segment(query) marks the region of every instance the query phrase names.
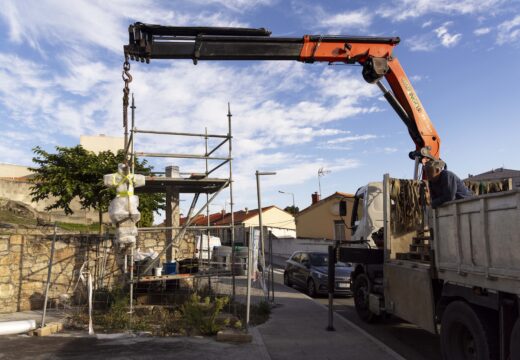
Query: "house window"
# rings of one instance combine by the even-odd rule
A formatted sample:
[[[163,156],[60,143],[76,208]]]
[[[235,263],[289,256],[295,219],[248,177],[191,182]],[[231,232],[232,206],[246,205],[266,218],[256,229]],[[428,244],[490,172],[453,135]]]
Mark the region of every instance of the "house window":
[[[334,220],[334,232],[335,240],[346,240],[345,230],[345,226],[344,222],[340,220],[336,220],[335,222]]]

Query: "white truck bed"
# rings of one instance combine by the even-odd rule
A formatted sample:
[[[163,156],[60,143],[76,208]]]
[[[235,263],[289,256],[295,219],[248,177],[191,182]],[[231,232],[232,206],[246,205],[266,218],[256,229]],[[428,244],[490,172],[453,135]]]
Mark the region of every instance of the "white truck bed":
[[[504,291],[520,295],[520,190],[514,190],[505,192],[484,195],[448,203],[435,210],[433,216],[435,263],[440,279],[470,286],[476,286],[494,290]]]

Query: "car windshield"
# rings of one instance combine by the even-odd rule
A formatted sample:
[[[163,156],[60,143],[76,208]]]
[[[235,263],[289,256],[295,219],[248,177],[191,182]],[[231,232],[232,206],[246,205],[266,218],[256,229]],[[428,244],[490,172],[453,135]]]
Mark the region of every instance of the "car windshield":
[[[328,264],[328,254],[310,254],[310,261],[312,266],[327,266]]]
[[[324,266],[328,266],[328,254],[324,253],[315,253],[313,254],[309,254],[310,258],[310,262],[312,266],[320,266],[318,267]],[[349,265],[343,262],[338,261],[335,266],[338,267],[345,267],[349,266]]]

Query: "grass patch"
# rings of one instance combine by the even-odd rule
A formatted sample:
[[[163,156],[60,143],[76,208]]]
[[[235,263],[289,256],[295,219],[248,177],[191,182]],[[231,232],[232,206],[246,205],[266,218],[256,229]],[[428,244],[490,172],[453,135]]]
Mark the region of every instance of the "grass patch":
[[[95,232],[99,233],[99,224],[96,223],[92,224],[79,224],[75,223],[57,222],[57,226],[63,230],[79,232]]]
[[[203,298],[199,295],[195,294],[186,299],[182,304],[167,306],[136,306],[133,314],[129,314],[128,293],[119,289],[111,290],[99,289],[94,295],[95,310],[93,316],[94,329],[99,332],[138,331],[148,331],[157,336],[186,335],[204,335],[209,336],[214,335],[220,330],[226,327],[241,328],[243,323],[237,318],[230,316],[223,316],[222,311],[229,301],[228,297],[208,297]],[[80,312],[71,315],[69,323],[72,328],[84,328],[88,321],[87,308]]]
[[[6,210],[0,210],[0,218],[2,222],[7,223],[18,225],[26,225],[33,226],[37,224],[37,220],[32,218],[28,218],[23,216],[19,216],[14,214],[10,211]]]

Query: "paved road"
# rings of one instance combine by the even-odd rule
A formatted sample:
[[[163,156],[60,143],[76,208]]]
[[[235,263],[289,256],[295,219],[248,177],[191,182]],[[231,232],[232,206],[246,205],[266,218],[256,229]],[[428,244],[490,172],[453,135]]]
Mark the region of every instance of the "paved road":
[[[359,319],[354,308],[354,303],[352,298],[334,298],[334,310],[339,314],[382,342],[405,358],[411,360],[436,360],[441,358],[439,337],[431,334],[411,324],[402,321],[396,318],[385,320],[378,324],[366,324]],[[280,283],[284,282],[282,277],[283,269],[277,269],[275,273],[275,281]],[[328,307],[328,299],[325,297],[319,297],[314,300]]]

